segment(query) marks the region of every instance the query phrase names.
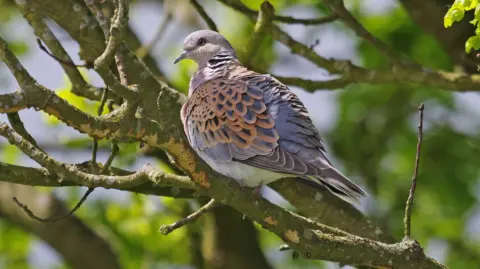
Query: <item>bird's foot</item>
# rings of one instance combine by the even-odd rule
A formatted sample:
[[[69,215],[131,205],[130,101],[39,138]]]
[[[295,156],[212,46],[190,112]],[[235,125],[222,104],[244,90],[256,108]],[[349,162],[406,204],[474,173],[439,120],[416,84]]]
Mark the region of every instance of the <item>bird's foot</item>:
[[[255,198],[258,199],[262,198],[261,197],[261,190],[264,184],[262,183],[264,182],[260,182],[260,184],[258,186],[254,187],[252,193],[253,193]],[[245,184],[244,181],[238,181],[238,182],[243,189],[252,189],[252,187]]]
[[[260,199],[262,198],[261,194],[261,190],[263,186],[263,183],[261,183],[261,184],[257,186],[253,189],[253,193],[256,199]]]

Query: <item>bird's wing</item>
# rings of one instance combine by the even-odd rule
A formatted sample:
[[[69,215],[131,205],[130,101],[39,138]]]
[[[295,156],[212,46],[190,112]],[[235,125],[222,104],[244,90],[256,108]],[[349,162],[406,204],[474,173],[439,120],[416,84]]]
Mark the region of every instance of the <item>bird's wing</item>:
[[[311,175],[313,176],[321,174],[324,168],[331,165],[325,155],[325,150],[322,139],[310,118],[307,110],[297,96],[283,84],[269,75],[262,75],[254,73],[241,77],[243,78],[237,78],[248,82],[249,88],[260,90],[263,94],[263,101],[267,109],[268,113],[275,123],[275,131],[279,134],[278,145],[272,154],[252,157],[243,161],[245,163],[254,166],[275,171],[307,176]],[[284,164],[283,158],[287,160]]]
[[[278,145],[279,136],[275,128],[275,124],[267,109],[263,100],[263,93],[259,90],[249,87],[247,83],[237,80],[218,78],[205,82],[194,91],[182,109],[182,118],[187,136],[192,147],[207,154],[211,159],[221,162],[229,162],[233,160],[244,160],[253,156],[271,154]]]
[[[319,173],[315,166],[302,158],[298,153],[303,146],[318,154],[323,147],[318,133],[308,117],[307,113],[298,99],[299,107],[294,101],[295,95],[289,96],[270,88],[275,81],[269,76],[260,75],[250,71],[240,77],[227,79],[219,78],[208,81],[199,86],[192,94],[182,109],[182,117],[188,139],[193,148],[206,154],[215,161],[224,162],[236,161],[273,171],[299,175],[315,175]],[[295,130],[289,130],[287,125],[283,125],[281,117],[285,117],[285,121],[291,121]],[[288,103],[288,112],[281,106]],[[292,93],[287,89],[287,93]]]
[[[261,168],[303,176],[303,178],[307,179],[317,184],[325,187],[334,194],[344,200],[352,203],[361,197],[366,195],[366,192],[352,182],[333,166],[326,156],[326,152],[319,134],[311,120],[308,111],[296,95],[288,89],[288,87],[269,75],[259,75],[251,77],[246,76],[248,83],[248,87],[262,91],[264,96],[263,101],[269,114],[275,122],[275,131],[279,134],[278,145],[271,154],[261,156],[257,155],[242,161],[244,163]],[[292,159],[289,166],[279,161],[284,155],[286,159]]]

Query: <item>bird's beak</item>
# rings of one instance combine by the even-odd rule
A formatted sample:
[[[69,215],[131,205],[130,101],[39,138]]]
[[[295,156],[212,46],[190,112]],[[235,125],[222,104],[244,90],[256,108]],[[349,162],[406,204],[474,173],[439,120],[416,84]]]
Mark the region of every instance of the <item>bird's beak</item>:
[[[180,56],[175,59],[174,64],[175,64],[184,59],[187,58],[188,54],[187,50],[186,52],[185,50]]]

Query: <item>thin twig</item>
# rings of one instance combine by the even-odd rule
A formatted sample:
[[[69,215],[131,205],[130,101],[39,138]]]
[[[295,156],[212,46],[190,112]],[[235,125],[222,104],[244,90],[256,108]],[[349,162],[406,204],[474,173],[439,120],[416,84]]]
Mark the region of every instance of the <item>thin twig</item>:
[[[100,105],[97,111],[97,115],[100,116],[103,112],[104,107],[108,97],[108,87],[105,87],[103,91],[100,103]],[[91,161],[92,159],[92,163],[96,165],[97,161],[98,141],[98,139],[94,138],[93,139],[93,143],[92,156]]]
[[[94,164],[98,163],[97,162],[96,158],[97,158],[98,145],[98,141],[95,137],[93,140],[93,144],[92,155],[91,162]]]
[[[274,15],[272,19],[275,21],[283,23],[292,24],[315,25],[327,23],[332,22],[339,18],[337,14],[332,14],[327,16],[317,18],[303,19],[295,18],[290,16]],[[242,4],[236,3],[234,1],[222,0],[217,0],[224,3],[245,14],[249,15],[253,15],[257,16],[258,12],[249,8]]]
[[[309,48],[309,46],[295,40],[288,34],[279,27],[272,23],[269,30],[271,37],[290,48],[292,53],[297,54],[301,56],[310,61],[318,66],[323,68],[332,73],[337,74],[342,74],[347,72],[353,72],[356,66],[348,65],[344,62],[341,64],[332,64],[335,62],[320,56],[313,50]],[[257,20],[257,12],[248,12],[252,10],[245,6],[242,2],[238,1],[218,0],[228,6],[248,16],[252,20]]]
[[[411,234],[411,217],[412,209],[416,187],[416,184],[419,167],[420,155],[423,137],[423,119],[424,105],[423,103],[418,107],[419,114],[418,137],[415,162],[414,173],[412,178],[412,182],[408,198],[406,203],[404,223],[404,230],[405,238],[409,238]]]
[[[30,142],[30,143],[36,147],[41,150],[38,145],[36,141],[33,137],[26,129],[17,111],[13,113],[7,113],[7,117],[13,129],[18,133],[25,139]]]
[[[211,30],[218,32],[218,29],[215,23],[206,12],[204,8],[199,4],[197,0],[190,0],[190,2],[194,7],[202,18],[206,23]]]
[[[41,218],[35,215],[28,207],[28,206],[22,203],[15,197],[11,198],[20,208],[22,208],[25,213],[31,218],[41,222],[53,222],[58,221],[71,216],[77,209],[79,209],[84,202],[90,194],[92,192],[93,192],[94,188],[89,188],[76,205],[67,213],[61,216],[54,218],[53,215],[51,217],[45,218]]]
[[[312,50],[316,48],[314,47],[316,47],[320,44],[320,40],[318,39],[316,39],[314,43],[309,46],[309,48]]]
[[[116,155],[119,151],[119,148],[117,144],[118,143],[112,142],[112,150],[110,155],[103,167],[101,171],[101,174],[105,173],[111,165]]]
[[[363,26],[345,7],[343,0],[325,0],[325,2],[340,18],[345,24],[355,32],[357,36],[372,44],[375,47],[388,58],[391,62],[396,63],[400,63],[398,54],[394,51],[386,44],[382,41],[377,38],[367,30]]]
[[[99,107],[97,111],[97,116],[101,116],[103,112],[105,104],[108,98],[108,87],[105,87],[103,91]],[[97,166],[97,159],[98,143],[98,139],[94,138],[93,139],[92,160],[93,161],[91,161],[93,165]],[[82,199],[86,199],[90,193],[94,192],[94,188],[89,188]],[[81,206],[82,200],[76,205],[77,210],[80,206]],[[103,174],[103,173],[106,169],[103,168],[101,174]],[[70,213],[74,214],[73,213],[74,211]]]
[[[97,110],[97,115],[100,116],[103,114],[104,108],[106,103],[108,99],[108,94],[109,92],[108,87],[105,87],[101,97],[100,104]]]
[[[172,224],[168,225],[162,225],[159,230],[163,235],[167,235],[177,229],[182,227],[187,224],[196,220],[201,216],[208,212],[209,211],[217,205],[219,204],[213,199],[210,200],[210,201],[195,212],[184,218]]]
[[[72,67],[81,67],[89,69],[92,69],[93,67],[93,63],[88,63],[88,62],[84,64],[76,64],[72,61],[68,60],[64,60],[56,56],[49,52],[47,48],[45,47],[40,39],[41,38],[36,38],[36,41],[40,49],[44,52],[49,56],[58,62]]]

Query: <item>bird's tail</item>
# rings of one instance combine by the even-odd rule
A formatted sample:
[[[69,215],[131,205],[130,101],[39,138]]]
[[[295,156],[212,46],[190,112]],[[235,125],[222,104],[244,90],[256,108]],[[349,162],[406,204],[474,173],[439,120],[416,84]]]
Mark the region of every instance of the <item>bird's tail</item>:
[[[368,195],[364,190],[351,181],[334,167],[330,166],[330,167],[322,169],[322,174],[318,176],[309,176],[308,179],[318,184],[322,185],[333,194],[345,201],[349,203],[354,204],[358,203],[359,199]]]

